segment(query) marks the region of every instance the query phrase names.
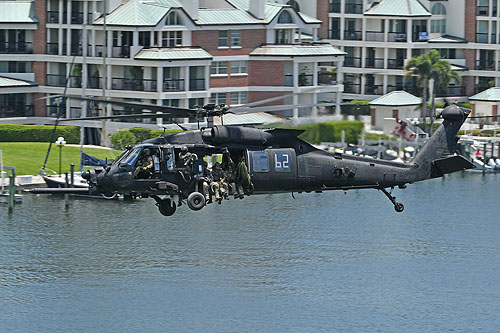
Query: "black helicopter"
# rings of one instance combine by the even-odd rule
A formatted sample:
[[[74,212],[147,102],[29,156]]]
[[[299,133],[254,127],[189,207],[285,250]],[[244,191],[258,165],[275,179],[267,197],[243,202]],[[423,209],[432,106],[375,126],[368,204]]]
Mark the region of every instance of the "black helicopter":
[[[379,189],[388,197],[397,212],[402,212],[405,206],[392,195],[393,188],[405,189],[408,184],[471,168],[472,164],[463,157],[456,154],[459,129],[471,111],[452,104],[444,109],[441,115],[443,122],[414,158],[408,163],[381,160],[365,157],[322,151],[297,137],[304,131],[292,129],[272,129],[264,130],[250,127],[217,125],[160,136],[126,149],[111,165],[86,171],[81,175],[89,182],[91,194],[121,194],[133,197],[154,198],[161,214],[168,216],[174,215],[177,206],[185,202],[193,210],[201,210],[208,202],[204,190],[206,178],[206,158],[218,154],[229,156],[234,163],[244,163],[253,187],[253,194],[262,194],[292,192],[320,192],[328,190]],[[117,102],[92,98],[79,98],[86,100],[165,112],[162,117],[176,118],[190,116],[210,118],[230,113],[225,106],[210,105],[194,110],[130,102]],[[146,151],[153,161],[150,172],[145,178],[135,171]],[[135,118],[139,115],[89,117],[84,119]],[[181,157],[187,153],[194,157],[187,163]],[[146,117],[154,118],[160,116],[149,113]]]

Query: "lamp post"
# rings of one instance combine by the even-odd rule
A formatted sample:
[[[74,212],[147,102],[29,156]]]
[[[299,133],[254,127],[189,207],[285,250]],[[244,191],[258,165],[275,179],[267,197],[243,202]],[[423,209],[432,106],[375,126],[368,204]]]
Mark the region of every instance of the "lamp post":
[[[62,175],[61,170],[62,152],[62,147],[65,146],[66,142],[64,139],[64,137],[58,137],[57,141],[55,143],[59,148],[59,175]]]

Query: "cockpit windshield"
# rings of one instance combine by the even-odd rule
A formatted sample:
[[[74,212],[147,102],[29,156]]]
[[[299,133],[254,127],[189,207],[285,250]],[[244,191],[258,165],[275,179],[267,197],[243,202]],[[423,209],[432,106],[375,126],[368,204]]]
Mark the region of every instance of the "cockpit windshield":
[[[122,154],[119,155],[112,163],[112,165],[115,165],[121,162],[131,151],[132,150],[128,149],[124,151],[123,150]]]
[[[136,162],[138,157],[143,149],[142,147],[140,147],[133,149],[131,152],[122,159],[121,163],[124,163],[134,166]]]

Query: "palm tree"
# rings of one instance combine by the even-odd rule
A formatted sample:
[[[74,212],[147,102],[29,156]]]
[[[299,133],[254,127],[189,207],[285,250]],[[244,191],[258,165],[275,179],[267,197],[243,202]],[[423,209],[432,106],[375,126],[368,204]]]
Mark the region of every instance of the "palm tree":
[[[457,73],[451,70],[451,64],[447,61],[443,60],[437,50],[433,49],[426,54],[424,54],[411,58],[406,64],[405,69],[407,72],[405,76],[405,81],[414,76],[417,78],[417,84],[423,88],[422,99],[422,109],[424,125],[424,129],[427,133],[427,116],[430,116],[431,120],[431,125],[434,121],[434,103],[436,94],[436,90],[448,87],[450,80],[455,79],[460,82],[460,78]],[[432,97],[432,115],[428,115],[427,104],[427,98],[429,83],[432,78],[434,81],[434,87]],[[432,125],[431,126],[430,132],[432,132]]]

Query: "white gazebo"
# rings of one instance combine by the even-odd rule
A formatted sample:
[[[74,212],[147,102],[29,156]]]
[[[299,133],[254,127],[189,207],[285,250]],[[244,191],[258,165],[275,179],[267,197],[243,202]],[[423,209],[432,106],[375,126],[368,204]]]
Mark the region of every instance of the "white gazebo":
[[[493,87],[488,89],[470,97],[469,99],[471,106],[471,117],[478,116],[489,116],[493,117],[491,122],[498,122],[498,118],[493,118],[498,116],[498,110],[500,103],[500,87]],[[490,121],[487,122],[490,123]]]
[[[384,130],[384,123],[391,122],[391,127],[396,118],[405,119],[420,118],[420,106],[422,102],[421,98],[419,98],[405,91],[393,91],[372,101],[369,103],[371,112],[371,121],[372,129],[377,130]]]

